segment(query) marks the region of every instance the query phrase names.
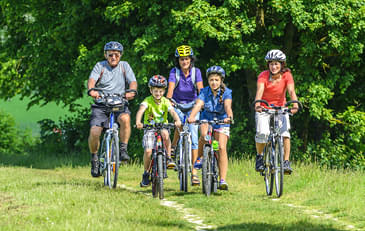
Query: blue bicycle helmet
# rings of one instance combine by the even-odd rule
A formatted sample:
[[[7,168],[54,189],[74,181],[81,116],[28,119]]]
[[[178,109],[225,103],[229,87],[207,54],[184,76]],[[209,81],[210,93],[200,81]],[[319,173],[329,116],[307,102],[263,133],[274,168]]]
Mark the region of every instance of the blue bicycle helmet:
[[[106,43],[104,47],[104,51],[115,50],[120,51],[121,53],[123,52],[123,48],[122,44],[119,44],[121,43],[115,41],[111,41],[111,42]]]
[[[167,82],[166,78],[161,75],[155,75],[151,77],[148,83],[149,88],[150,87],[154,87],[167,88]]]
[[[215,73],[220,75],[224,80],[225,76],[225,72],[223,68],[219,66],[212,66],[208,68],[206,72],[206,77],[208,78],[210,74],[211,74]]]

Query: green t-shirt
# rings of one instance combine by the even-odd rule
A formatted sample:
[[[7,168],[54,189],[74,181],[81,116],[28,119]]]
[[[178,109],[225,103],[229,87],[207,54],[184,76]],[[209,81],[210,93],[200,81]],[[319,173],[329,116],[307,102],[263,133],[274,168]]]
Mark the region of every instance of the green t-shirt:
[[[152,95],[147,97],[146,97],[142,103],[140,104],[146,107],[146,109],[144,113],[144,124],[148,124],[152,125],[154,123],[168,123],[167,116],[168,118],[168,113],[172,108],[172,106],[170,102],[167,98],[163,97],[162,96],[160,104],[156,104]]]

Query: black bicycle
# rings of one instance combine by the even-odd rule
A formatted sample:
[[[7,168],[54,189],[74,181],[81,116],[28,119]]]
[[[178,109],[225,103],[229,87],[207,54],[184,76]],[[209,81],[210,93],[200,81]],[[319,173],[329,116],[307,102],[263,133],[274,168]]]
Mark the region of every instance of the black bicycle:
[[[176,126],[172,123],[156,123],[152,125],[143,124],[143,130],[153,130],[155,135],[154,145],[152,151],[152,160],[148,171],[151,178],[152,186],[152,193],[153,197],[159,196],[159,200],[164,198],[164,180],[167,176],[166,169],[166,150],[165,145],[162,138],[161,131],[162,129],[166,129],[170,130]]]
[[[274,182],[275,182],[276,195],[279,197],[283,194],[284,166],[284,151],[283,138],[280,131],[281,127],[280,118],[281,114],[285,116],[287,114],[292,115],[289,108],[287,107],[296,102],[299,106],[299,111],[302,107],[300,102],[295,100],[287,102],[284,107],[279,106],[269,105],[267,101],[263,100],[255,100],[253,104],[254,105],[259,102],[264,103],[269,109],[265,108],[261,111],[270,115],[270,133],[266,144],[264,150],[264,171],[261,173],[264,177],[267,195],[272,195]]]

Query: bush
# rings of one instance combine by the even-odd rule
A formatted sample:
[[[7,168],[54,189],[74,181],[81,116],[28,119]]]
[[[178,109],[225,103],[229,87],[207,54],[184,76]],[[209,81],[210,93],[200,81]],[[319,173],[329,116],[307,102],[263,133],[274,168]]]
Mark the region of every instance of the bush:
[[[0,110],[0,153],[5,154],[17,154],[25,152],[34,144],[36,143],[36,139],[32,135],[30,130],[19,130],[16,125],[14,118],[9,114],[5,112]]]

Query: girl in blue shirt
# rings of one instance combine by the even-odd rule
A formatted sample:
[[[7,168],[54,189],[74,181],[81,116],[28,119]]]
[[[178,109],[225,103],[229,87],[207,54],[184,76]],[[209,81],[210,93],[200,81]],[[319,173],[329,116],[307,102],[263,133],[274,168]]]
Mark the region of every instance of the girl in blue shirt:
[[[219,66],[213,66],[208,68],[206,74],[209,86],[202,89],[194,107],[188,119],[189,123],[195,122],[195,116],[203,107],[204,109],[201,115],[201,120],[212,120],[216,118],[223,121],[227,124],[221,125],[213,125],[215,139],[219,142],[219,158],[218,162],[219,166],[219,173],[220,177],[219,188],[222,190],[228,190],[228,184],[225,182],[228,168],[228,159],[226,147],[230,132],[230,122],[233,121],[232,102],[232,90],[226,87],[223,82],[225,77],[225,70]],[[204,144],[207,143],[204,139],[208,130],[208,124],[200,124],[200,133],[198,153],[201,158],[203,149]]]

